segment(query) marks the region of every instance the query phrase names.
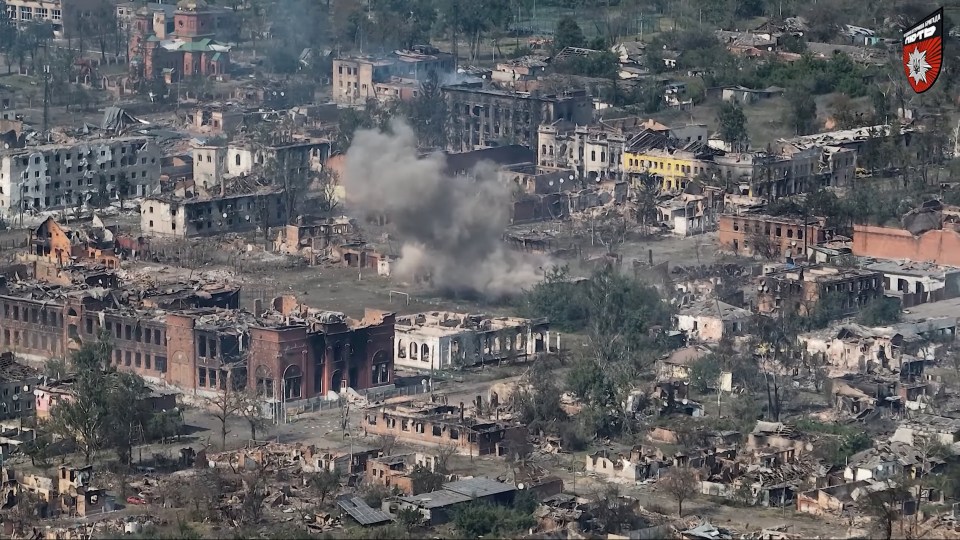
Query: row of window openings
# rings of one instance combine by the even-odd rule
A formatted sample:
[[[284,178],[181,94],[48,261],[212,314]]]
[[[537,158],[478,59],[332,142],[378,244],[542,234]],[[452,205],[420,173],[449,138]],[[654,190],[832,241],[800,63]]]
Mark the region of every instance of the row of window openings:
[[[21,306],[4,303],[3,310],[4,318],[18,321],[27,322],[44,325],[49,325],[62,328],[63,324],[63,315],[59,313],[49,313],[43,309],[31,308],[26,308],[20,309]]]
[[[412,423],[414,432],[422,434],[426,432],[425,423],[421,422],[417,422],[409,419],[400,419],[400,431],[410,432]],[[444,429],[449,429],[449,438],[452,440],[457,440],[460,438],[459,430],[454,428],[445,428],[444,426],[435,424],[431,428],[431,434],[435,437],[442,437]],[[391,429],[396,429],[398,422],[396,418],[385,418],[386,426]],[[378,420],[376,415],[369,415],[367,418],[368,425],[377,425]]]
[[[28,410],[33,410],[33,397],[31,396],[26,399],[19,399],[13,402],[13,412],[21,412],[22,407]],[[9,410],[9,405],[5,400],[0,403],[0,414],[7,414],[12,411]],[[21,406],[21,402],[25,403]]]
[[[804,234],[803,229],[799,229],[787,228],[787,238],[794,238],[795,234],[797,239],[804,239]],[[767,223],[764,228],[764,234],[770,235],[772,229],[774,232],[774,237],[782,237],[782,227],[777,227],[774,229]],[[733,231],[740,231],[740,226],[739,222],[733,221]],[[750,232],[751,229],[749,221],[744,226],[744,232]],[[759,223],[755,227],[756,232],[760,232]]]
[[[105,327],[108,334],[117,339],[124,339],[127,341],[132,341],[149,344],[160,345],[164,342],[163,331],[158,329],[142,328],[138,326],[135,327],[129,324],[113,323],[107,320]],[[87,318],[85,330],[87,334],[94,334],[93,318]]]
[[[150,353],[145,353],[115,350],[113,352],[113,363],[118,366],[133,367],[139,369],[155,370],[160,373],[167,373],[167,360],[166,356],[158,355],[154,357]]]
[[[120,166],[133,165],[136,163],[136,157],[124,158],[122,156]],[[26,157],[22,159],[22,166],[29,166],[30,161],[30,157]],[[61,158],[60,154],[54,154],[54,163],[61,163]],[[50,155],[44,155],[42,159],[44,163],[50,163]],[[62,161],[67,161],[72,159],[72,153],[67,153]],[[40,155],[33,158],[34,164],[40,164],[41,160]],[[146,157],[140,157],[140,163],[144,165],[148,162]],[[117,167],[116,161],[111,160],[110,165],[111,169]],[[156,157],[151,157],[149,163],[156,164]],[[106,151],[100,151],[100,157],[106,157]],[[126,154],[126,148],[122,148],[122,154]],[[91,165],[88,163],[86,166],[89,171]],[[77,158],[81,160],[83,159],[79,153]],[[78,165],[78,170],[81,170],[82,165]],[[106,164],[100,164],[102,168]]]
[[[35,18],[42,19],[50,18],[55,21],[60,21],[62,18],[62,13],[60,9],[49,9],[40,7],[36,8],[25,6],[19,6],[19,20],[31,20]],[[10,19],[17,20],[17,6],[8,6],[7,13]]]
[[[79,178],[76,182],[76,187],[84,187],[84,178]],[[73,187],[72,180],[67,180],[63,183],[65,188],[69,188]],[[53,184],[53,189],[61,189],[61,181],[51,183]],[[93,177],[89,178],[86,178],[86,186],[93,186]],[[40,192],[40,186],[38,185],[33,185],[33,192]],[[135,171],[131,173],[131,179],[137,178],[137,172]],[[40,178],[40,171],[35,171],[34,178]],[[109,182],[115,182],[115,175],[111,175]],[[147,178],[147,172],[143,170],[142,178]],[[98,183],[102,185],[105,184],[105,180],[101,179]],[[47,180],[46,187],[50,188],[51,182]],[[144,194],[146,191],[146,184],[141,189]],[[0,194],[4,194],[3,188],[0,186]],[[70,172],[69,167],[66,173]],[[58,169],[56,174],[60,174]]]
[[[49,337],[45,334],[38,335],[36,332],[22,332],[18,330],[3,329],[3,345],[9,347],[22,347],[36,350],[60,353],[60,340],[55,336]]]

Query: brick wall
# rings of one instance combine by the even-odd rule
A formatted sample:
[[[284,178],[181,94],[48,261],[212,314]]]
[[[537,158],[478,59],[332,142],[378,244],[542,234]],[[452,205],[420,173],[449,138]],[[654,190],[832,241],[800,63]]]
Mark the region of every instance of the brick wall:
[[[860,225],[854,225],[853,253],[858,256],[893,259],[906,259],[918,262],[929,262],[940,265],[960,266],[960,233],[952,230],[932,230],[915,237],[905,229]]]

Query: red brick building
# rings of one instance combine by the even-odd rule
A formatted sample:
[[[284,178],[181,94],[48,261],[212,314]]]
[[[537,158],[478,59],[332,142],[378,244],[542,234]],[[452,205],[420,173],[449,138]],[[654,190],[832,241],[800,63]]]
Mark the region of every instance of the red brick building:
[[[164,27],[154,25],[152,14],[146,9],[138,11],[134,17],[128,45],[131,72],[148,80],[163,76],[167,83],[195,76],[217,76],[226,74],[229,66],[230,47],[215,40],[218,22],[218,14],[209,8],[205,0],[181,0],[174,15],[174,31],[168,35]]]
[[[360,390],[393,382],[394,313],[368,310],[362,320],[353,320],[338,312],[316,310],[296,303],[294,297],[278,297],[271,308],[255,314],[239,309],[239,289],[228,287],[199,288],[186,284],[180,289],[136,290],[128,284],[123,290],[41,287],[31,283],[11,283],[0,288],[0,351],[10,351],[27,358],[42,361],[55,357],[64,358],[105,331],[113,346],[112,361],[119,369],[136,372],[149,380],[163,382],[197,394],[216,392],[231,382],[235,388],[255,388],[266,400],[291,401],[320,395],[350,387]]]
[[[834,231],[826,226],[826,219],[818,217],[806,217],[772,216],[760,214],[722,214],[719,219],[719,242],[722,250],[748,256],[760,255],[774,257],[784,257],[803,258],[807,248],[826,242],[834,236]]]

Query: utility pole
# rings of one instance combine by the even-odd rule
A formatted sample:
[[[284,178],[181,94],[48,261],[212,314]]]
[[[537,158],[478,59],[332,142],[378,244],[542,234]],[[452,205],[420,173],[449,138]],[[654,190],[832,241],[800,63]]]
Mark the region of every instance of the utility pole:
[[[45,142],[48,136],[49,116],[49,82],[50,66],[45,64],[43,68],[44,78],[43,114],[42,127],[42,131]]]

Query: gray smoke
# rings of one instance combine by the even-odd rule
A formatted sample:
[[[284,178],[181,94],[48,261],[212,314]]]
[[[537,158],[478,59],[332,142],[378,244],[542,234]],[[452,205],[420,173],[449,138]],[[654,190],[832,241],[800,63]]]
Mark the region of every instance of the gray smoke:
[[[358,131],[346,155],[344,182],[350,207],[368,214],[384,214],[388,217],[402,246],[399,260],[392,270],[397,277],[410,280],[417,276],[429,275],[435,286],[456,293],[479,293],[492,296],[509,295],[538,282],[537,262],[507,249],[501,239],[509,220],[512,199],[510,188],[499,181],[492,167],[478,167],[473,177],[449,176],[445,173],[445,157],[438,153],[420,157],[417,150],[415,134],[407,124],[395,120],[389,133],[370,130]]]

